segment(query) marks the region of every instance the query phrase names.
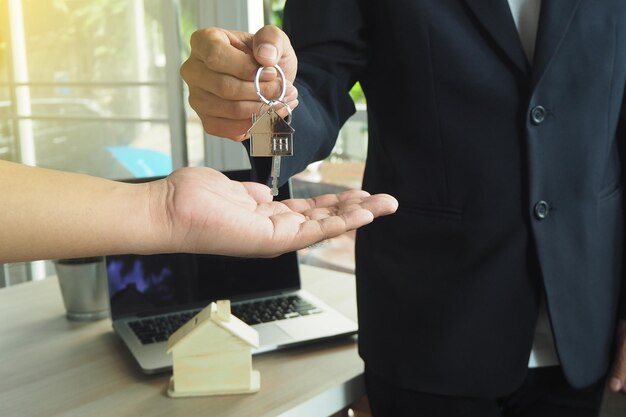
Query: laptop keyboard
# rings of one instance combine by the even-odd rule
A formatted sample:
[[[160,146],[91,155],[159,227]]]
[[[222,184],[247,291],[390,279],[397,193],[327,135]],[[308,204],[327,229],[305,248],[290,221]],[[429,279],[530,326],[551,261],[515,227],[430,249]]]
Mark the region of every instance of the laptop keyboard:
[[[296,295],[285,296],[235,304],[231,308],[232,314],[249,325],[281,320],[318,313],[323,310]],[[167,341],[170,335],[197,314],[201,310],[196,310],[130,321],[128,324],[130,328],[144,345],[152,343]]]

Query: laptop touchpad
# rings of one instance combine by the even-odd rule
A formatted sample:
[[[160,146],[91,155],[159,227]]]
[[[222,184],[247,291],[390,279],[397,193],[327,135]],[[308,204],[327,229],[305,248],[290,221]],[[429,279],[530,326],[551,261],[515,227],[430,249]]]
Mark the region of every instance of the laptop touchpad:
[[[255,330],[259,331],[260,346],[277,346],[293,341],[293,338],[275,324],[271,323],[266,323],[253,326]]]

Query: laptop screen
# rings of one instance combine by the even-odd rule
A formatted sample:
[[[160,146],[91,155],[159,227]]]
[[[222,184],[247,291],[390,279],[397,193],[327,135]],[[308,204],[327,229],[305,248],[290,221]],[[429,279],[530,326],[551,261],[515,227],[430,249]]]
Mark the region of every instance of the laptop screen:
[[[257,295],[297,289],[300,285],[297,255],[292,252],[276,258],[267,259],[223,257],[219,256],[185,254],[137,255],[119,255],[107,257],[107,267],[111,312],[113,318],[131,314],[151,313],[178,309],[182,306],[204,306],[210,302],[219,299],[243,299]]]
[[[261,295],[299,289],[300,283],[298,257],[296,251],[273,258],[240,258],[210,255],[181,254],[133,255],[118,255],[106,257],[111,313],[113,319],[132,314],[151,314],[176,310],[183,308],[203,307],[210,302],[219,299],[239,300]],[[287,184],[281,190],[277,199],[281,200],[290,196],[289,188]],[[242,172],[238,171],[234,173],[225,173],[232,178],[241,179]]]

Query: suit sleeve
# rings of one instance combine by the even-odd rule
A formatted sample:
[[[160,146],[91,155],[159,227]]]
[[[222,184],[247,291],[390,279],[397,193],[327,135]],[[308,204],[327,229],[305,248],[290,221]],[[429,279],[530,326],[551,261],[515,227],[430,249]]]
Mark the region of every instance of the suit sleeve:
[[[287,0],[284,12],[283,28],[289,37],[298,57],[298,71],[295,82],[299,92],[299,104],[293,113],[292,126],[295,130],[294,137],[294,156],[281,158],[281,185],[294,175],[304,170],[310,162],[323,159],[329,155],[334,146],[340,129],[347,119],[356,111],[349,92],[367,65],[368,53],[366,38],[367,30],[364,17],[364,5],[359,0]],[[255,180],[270,184],[271,158],[251,158],[253,176]]]

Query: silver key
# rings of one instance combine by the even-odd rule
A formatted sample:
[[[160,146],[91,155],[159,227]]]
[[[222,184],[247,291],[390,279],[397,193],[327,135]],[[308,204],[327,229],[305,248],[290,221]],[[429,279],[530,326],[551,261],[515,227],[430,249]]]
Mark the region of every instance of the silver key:
[[[278,193],[278,179],[280,175],[280,160],[282,156],[293,156],[293,137],[294,129],[290,126],[292,117],[291,109],[283,100],[286,86],[284,74],[280,68],[276,65],[278,71],[282,78],[283,89],[279,98],[274,100],[267,100],[260,92],[259,77],[263,67],[259,68],[255,80],[255,85],[258,95],[263,102],[259,110],[258,114],[253,114],[252,119],[252,126],[248,131],[250,138],[250,155],[253,157],[272,157],[271,178],[272,176],[272,195],[276,196]],[[285,120],[277,114],[274,107],[279,105],[285,107],[288,112],[288,116]]]
[[[277,196],[278,194],[278,179],[280,175],[280,164],[281,156],[273,156],[272,159],[272,175],[271,173],[272,181],[272,187],[271,192],[273,196]]]

